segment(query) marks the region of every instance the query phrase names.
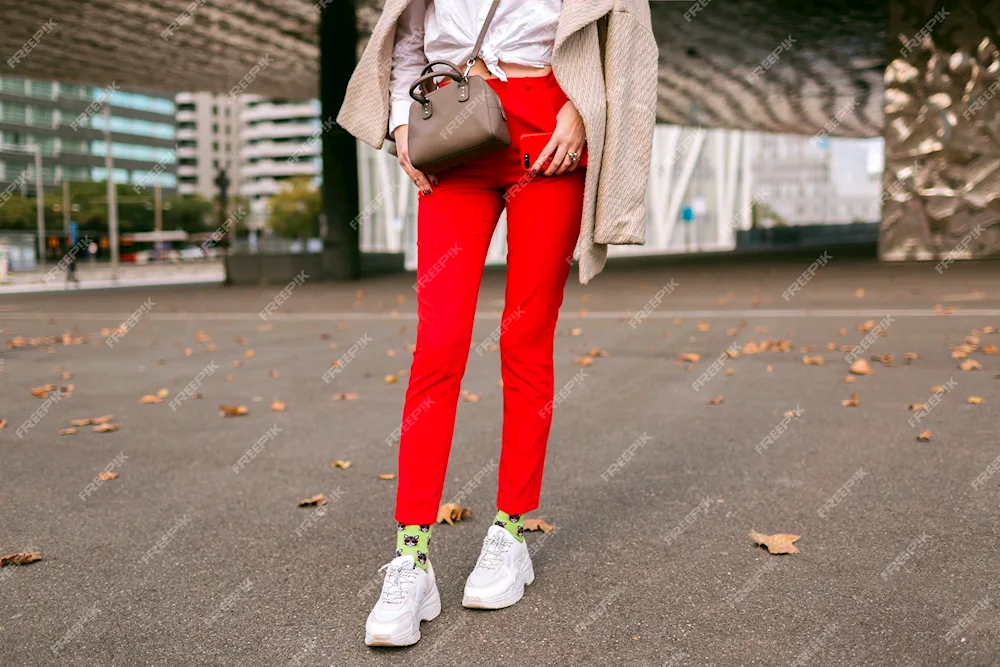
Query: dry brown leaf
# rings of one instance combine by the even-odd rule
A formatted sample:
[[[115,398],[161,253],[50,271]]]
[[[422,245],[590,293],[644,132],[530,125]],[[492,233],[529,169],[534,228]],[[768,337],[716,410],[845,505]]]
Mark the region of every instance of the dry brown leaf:
[[[58,434],[61,436],[68,435],[72,435],[77,433],[78,429],[74,427],[70,427],[59,430]]]
[[[277,378],[279,376],[279,372],[276,370],[270,370],[269,373],[269,377],[273,378]]]
[[[217,349],[215,344],[207,344],[205,350],[208,352],[213,352]]]
[[[874,361],[881,363],[885,366],[892,366],[893,362],[893,354],[882,354],[880,355],[872,355],[871,358]]]
[[[858,407],[860,402],[857,393],[852,393],[849,399],[842,400],[842,406],[847,407]]]
[[[925,408],[925,403],[912,403],[907,406],[907,410],[914,411],[921,410]]]
[[[971,396],[967,398],[967,404],[977,405],[982,404],[986,402],[984,398],[976,396]]]
[[[235,416],[243,416],[248,414],[248,408],[242,405],[234,406],[230,406],[223,404],[221,404],[219,413],[220,417]]]
[[[801,362],[805,365],[823,365],[824,359],[822,355],[818,355],[812,356],[804,355]]]
[[[845,376],[844,380],[842,380],[846,383],[853,383],[857,382],[855,376],[849,374],[849,375]]]
[[[331,467],[342,469],[346,470],[351,467],[352,463],[348,460],[336,460],[331,463]]]
[[[868,363],[865,359],[856,359],[850,368],[850,372],[856,375],[872,375],[874,371],[873,371]]]
[[[390,349],[385,352],[385,356],[391,357],[395,357],[397,353],[395,349]]]
[[[60,376],[62,380],[68,380],[73,378],[73,374],[68,371],[63,371]]]
[[[857,330],[861,333],[867,333],[876,326],[874,320],[868,320],[862,324],[858,325]]]
[[[313,496],[313,497],[304,499],[299,502],[298,507],[310,507],[314,506],[325,505],[327,502],[326,496],[321,493]]]
[[[234,375],[232,374],[226,374],[224,378],[225,382],[230,382],[234,381]]]
[[[865,294],[865,290],[862,288],[858,288],[855,293],[857,298],[863,298]]]
[[[398,379],[395,375],[389,374],[385,376],[384,381],[387,384],[393,384],[399,381],[398,380]]]
[[[0,567],[4,567],[10,565],[25,565],[42,560],[40,553],[36,552],[19,552],[0,556]]]
[[[692,352],[688,352],[686,353],[682,353],[679,358],[682,361],[686,362],[695,363],[699,362],[701,358],[700,354]]]
[[[235,336],[233,341],[241,345],[245,345],[247,344],[247,340],[245,337],[239,336]]]
[[[904,359],[907,364],[914,360],[919,359],[919,354],[915,352],[905,352],[904,355]]]
[[[592,357],[606,357],[610,354],[606,351],[602,350],[598,347],[594,347],[589,351],[588,355]]]
[[[572,328],[569,333],[570,333],[570,336],[574,336],[574,337],[582,335],[582,329],[578,327],[574,328]]]
[[[281,412],[285,411],[286,407],[286,403],[278,400],[274,400],[270,405],[271,410],[277,412]]]
[[[378,475],[378,479],[383,480],[392,480],[397,476],[393,473],[381,473],[379,474]]]
[[[453,526],[455,521],[460,521],[465,518],[471,517],[471,511],[467,508],[462,507],[458,504],[449,502],[442,505],[439,509],[436,521],[435,523],[446,523]]]
[[[99,479],[104,481],[113,480],[118,477],[118,473],[114,472],[101,472],[99,475]]]
[[[938,315],[945,316],[949,315],[953,313],[957,310],[957,307],[951,306],[944,306],[941,304],[935,304],[935,310]]]
[[[709,323],[705,322],[698,322],[696,326],[698,330],[702,332],[706,332],[710,330],[711,326]]]
[[[930,430],[926,430],[917,436],[917,441],[930,441],[932,434]]]
[[[357,393],[342,393],[344,392],[333,395],[333,401],[348,400],[357,400],[359,396]]]
[[[945,391],[945,387],[938,385],[936,386],[932,386],[930,389],[931,392],[937,394],[935,393],[940,393]]]
[[[736,371],[732,368],[728,368],[727,370],[726,368],[725,375],[728,376],[732,376],[735,372]]]
[[[951,357],[955,359],[963,359],[967,357],[967,353],[963,346],[955,349],[951,352]]]
[[[161,400],[158,396],[151,394],[142,396],[139,400],[139,404],[153,404],[161,402]]]
[[[842,327],[838,329],[838,335],[843,336],[847,335],[848,331],[846,328]]]
[[[996,355],[998,352],[997,346],[992,343],[987,343],[989,344],[984,345],[981,350],[984,354],[989,355]]]
[[[541,519],[526,519],[524,523],[524,531],[541,531],[544,533],[548,533],[555,529],[555,526]]]
[[[197,342],[202,343],[206,343],[211,341],[211,336],[207,332],[203,331],[197,331],[195,337]]]
[[[113,415],[109,414],[95,418],[88,419],[89,424],[96,425],[107,424],[113,420]]]
[[[246,349],[244,353],[246,358],[252,358],[256,355],[253,349]]]
[[[783,412],[783,417],[797,417],[801,415],[801,412],[798,411],[794,409]]]
[[[108,423],[104,423],[102,424],[94,425],[91,431],[98,433],[104,433],[113,432],[119,430],[120,426],[118,424]]]
[[[741,330],[737,327],[734,327],[727,330],[726,333],[727,336],[730,337],[736,336],[739,332]]]
[[[30,389],[31,396],[32,395],[39,398],[47,398],[50,391],[54,390],[56,387],[56,385],[50,384],[46,384]]]
[[[233,360],[232,362],[232,366],[237,368],[242,366],[243,362],[240,360]]]
[[[463,400],[467,402],[480,402],[480,396],[476,394],[467,391],[463,391],[462,396]]]
[[[830,342],[824,346],[825,350],[830,351],[834,351],[836,350],[838,346],[836,343]]]
[[[764,535],[752,529],[750,533],[750,538],[757,544],[766,548],[769,553],[774,554],[790,554],[801,553],[793,544],[802,536],[790,534],[780,534]]]
[[[982,335],[989,334],[994,334],[998,332],[997,328],[993,326],[983,326],[983,328],[977,332]]]
[[[589,356],[582,356],[574,358],[574,363],[575,363],[583,367],[590,367],[593,363],[593,358]]]
[[[981,370],[982,366],[979,362],[973,359],[965,359],[959,366],[960,369],[964,371]]]
[[[183,352],[185,356],[189,357],[193,355],[193,349],[191,348],[185,348]]]
[[[773,372],[773,367],[772,365],[768,365],[765,370],[769,373]]]
[[[272,324],[270,323],[266,323],[258,326],[258,330],[261,332],[266,332],[271,330],[272,328]]]
[[[722,395],[720,395],[714,398],[709,398],[705,401],[707,405],[718,405],[722,404],[724,399]]]
[[[801,347],[800,346],[799,352],[806,353],[812,352],[816,349],[816,345],[806,345]]]

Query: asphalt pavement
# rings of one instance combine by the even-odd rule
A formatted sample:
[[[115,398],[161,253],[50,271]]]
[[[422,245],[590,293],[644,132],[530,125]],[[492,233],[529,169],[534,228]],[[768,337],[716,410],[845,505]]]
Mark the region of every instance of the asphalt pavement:
[[[835,257],[809,277],[810,256],[681,262],[610,270],[585,287],[570,282],[556,333],[556,386],[568,388],[555,410],[539,517],[556,526],[552,534],[530,533],[537,579],[515,607],[490,613],[461,608],[462,587],[494,513],[502,405],[498,351],[472,352],[462,387],[479,399],[461,402],[444,500],[464,491],[471,519],[435,528],[432,557],[444,606],[440,618],[422,625],[423,640],[410,649],[370,649],[363,644],[365,620],[394,547],[393,497],[396,450],[385,442],[399,423],[415,328],[412,274],[338,285],[304,283],[262,317],[279,289],[206,285],[1,296],[0,449],[0,553],[40,551],[42,562],[0,569],[0,666],[566,665],[996,667],[1000,661],[998,547],[1000,359],[1000,333],[1000,262],[955,263],[939,275],[932,264],[892,265]],[[504,275],[492,270],[484,279],[473,342],[486,340],[500,323]],[[750,531],[799,534],[797,555],[771,555],[749,540]],[[72,420],[108,414],[120,430],[58,435]],[[846,354],[855,346],[874,371],[848,384]],[[34,397],[29,390],[49,383],[73,390],[55,400]],[[321,510],[297,507],[300,500],[322,492],[330,499]],[[249,408],[244,416],[219,417],[220,404]],[[786,300],[781,294],[801,276],[805,287]],[[328,384],[321,379],[337,359],[343,367]],[[199,398],[175,400],[194,381]],[[165,388],[161,403],[139,403]],[[352,461],[347,470],[330,467],[336,458]],[[967,358],[982,369],[961,370]]]

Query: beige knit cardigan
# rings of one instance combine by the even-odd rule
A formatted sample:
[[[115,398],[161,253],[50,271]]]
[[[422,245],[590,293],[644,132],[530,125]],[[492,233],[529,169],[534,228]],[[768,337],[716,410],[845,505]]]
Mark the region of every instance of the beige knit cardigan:
[[[604,268],[608,244],[644,244],[645,191],[650,169],[652,139],[657,98],[658,48],[652,33],[648,0],[564,0],[558,27],[552,63],[553,72],[562,89],[579,110],[585,124],[589,156],[581,228],[577,246],[580,282],[585,284]],[[389,80],[396,24],[409,0],[386,0],[381,16],[347,88],[346,98],[336,122],[357,138],[378,149],[383,145],[390,111]]]

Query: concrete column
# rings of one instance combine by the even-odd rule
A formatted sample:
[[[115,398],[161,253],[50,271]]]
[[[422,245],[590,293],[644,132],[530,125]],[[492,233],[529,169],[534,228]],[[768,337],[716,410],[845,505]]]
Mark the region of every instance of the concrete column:
[[[326,232],[324,244],[323,273],[325,278],[335,280],[352,280],[360,277],[360,250],[357,217],[359,213],[358,157],[355,139],[336,125],[322,135],[323,184],[322,193]],[[320,4],[321,14],[319,31],[320,57],[320,94],[323,122],[332,124],[344,100],[347,86],[357,60],[358,36],[355,6],[357,0],[331,0]]]
[[[1000,23],[1000,3],[977,0],[957,0],[942,5],[938,0],[889,0],[884,109],[885,113],[885,162],[879,254],[884,260],[963,258],[976,258],[1000,254],[1000,114],[1000,53],[997,36]]]

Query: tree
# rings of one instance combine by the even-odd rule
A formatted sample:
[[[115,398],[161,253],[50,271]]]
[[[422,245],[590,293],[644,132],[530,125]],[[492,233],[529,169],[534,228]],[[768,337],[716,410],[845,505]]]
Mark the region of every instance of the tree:
[[[169,209],[163,211],[163,230],[183,230],[189,233],[201,233],[209,230],[208,219],[213,209],[213,204],[199,195],[174,196],[168,200]]]
[[[289,180],[270,200],[268,225],[273,229],[276,235],[287,238],[314,238],[319,236],[319,223],[321,207],[321,193],[309,177],[301,176]]]

